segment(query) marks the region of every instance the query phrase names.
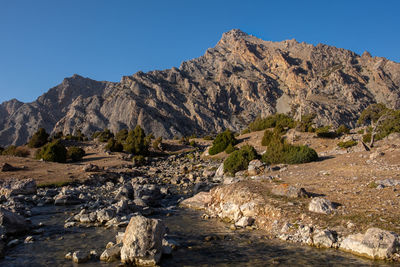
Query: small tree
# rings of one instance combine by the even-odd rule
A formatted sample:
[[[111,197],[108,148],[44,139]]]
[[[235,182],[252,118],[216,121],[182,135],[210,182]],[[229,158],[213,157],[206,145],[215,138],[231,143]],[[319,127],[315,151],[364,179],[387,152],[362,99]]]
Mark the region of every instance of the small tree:
[[[67,158],[67,150],[60,140],[56,140],[52,142],[47,144],[37,151],[36,158],[38,159],[42,159],[46,161],[65,163]]]
[[[81,148],[76,146],[71,146],[73,147],[69,147],[67,153],[67,158],[74,162],[80,161],[85,155],[85,151]]]
[[[122,152],[123,150],[123,145],[118,141],[114,140],[114,138],[110,138],[108,141],[108,142],[105,148],[110,151],[113,152]]]
[[[28,144],[28,146],[32,148],[36,148],[40,147],[44,145],[48,142],[48,139],[49,135],[44,128],[39,128],[39,129],[32,137],[29,141]]]
[[[258,155],[256,151],[253,147],[249,145],[245,145],[239,150],[233,151],[224,162],[224,172],[227,172],[233,175],[237,172],[242,170],[246,170],[248,167],[249,162],[254,159],[258,158]]]
[[[211,148],[209,149],[209,153],[210,155],[214,155],[219,153],[225,150],[229,145],[230,143],[233,146],[237,144],[237,141],[234,136],[233,132],[229,131],[231,130],[227,130],[217,135],[213,142],[213,144]]]
[[[148,147],[149,143],[147,142],[145,133],[143,129],[138,125],[137,125],[133,131],[129,131],[125,146],[124,145],[124,150],[129,153],[136,155],[147,155],[148,151]]]

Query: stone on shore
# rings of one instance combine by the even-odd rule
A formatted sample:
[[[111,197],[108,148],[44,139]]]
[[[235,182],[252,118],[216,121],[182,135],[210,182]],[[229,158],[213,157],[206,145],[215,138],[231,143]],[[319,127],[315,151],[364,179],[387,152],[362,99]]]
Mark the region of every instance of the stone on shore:
[[[84,263],[88,261],[89,261],[90,257],[90,254],[86,252],[80,251],[75,251],[72,256],[72,260],[76,263]]]
[[[315,212],[316,213],[327,214],[331,214],[335,209],[334,205],[330,201],[326,199],[321,197],[317,197],[312,199],[309,205],[309,211]]]
[[[139,215],[131,218],[124,235],[123,244],[121,251],[121,261],[126,264],[147,265],[155,265],[160,261],[162,253],[162,242],[165,232],[165,226],[160,220],[144,218],[146,217]]]
[[[388,259],[392,257],[394,253],[398,252],[400,249],[399,236],[395,233],[384,230],[377,228],[369,228],[364,235],[361,233],[350,235],[343,240],[340,245],[340,249],[355,254],[365,256],[369,258],[376,259]]]
[[[27,195],[36,194],[37,192],[37,188],[35,180],[31,179],[25,179],[23,180],[16,180],[3,184],[0,189],[0,195],[5,195],[7,198],[11,196],[18,195]]]
[[[118,260],[120,257],[121,249],[121,245],[113,245],[105,249],[105,251],[101,254],[100,259],[101,261],[112,262]]]
[[[200,210],[206,208],[207,206],[211,201],[211,194],[208,192],[200,192],[192,197],[184,200],[180,203],[181,206],[189,208],[194,209]]]
[[[29,230],[29,225],[22,216],[7,210],[3,208],[0,208],[0,233],[2,234],[6,234],[10,235],[16,234],[23,233]]]

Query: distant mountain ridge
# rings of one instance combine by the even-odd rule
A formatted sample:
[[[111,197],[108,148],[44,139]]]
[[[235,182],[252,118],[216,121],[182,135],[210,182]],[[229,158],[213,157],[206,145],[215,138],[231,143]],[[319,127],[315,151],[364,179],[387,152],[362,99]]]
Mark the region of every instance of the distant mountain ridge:
[[[360,56],[351,51],[321,44],[315,46],[293,40],[278,42],[264,41],[236,29],[225,33],[215,47],[207,49],[203,56],[182,63],[180,67],[161,71],[139,72],[131,76],[124,76],[119,83],[93,80],[76,75],[66,79],[59,85],[54,87],[31,103],[23,103],[14,99],[0,104],[0,145],[24,144],[39,127],[43,127],[49,132],[57,132],[72,133],[79,128],[85,135],[107,127],[115,132],[123,128],[132,128],[137,124],[141,125],[147,133],[151,132],[156,136],[170,137],[184,135],[214,133],[225,129],[240,130],[258,115],[265,116],[278,112],[291,112],[296,118],[302,114],[313,113],[317,114],[316,123],[337,125],[344,123],[353,127],[360,112],[371,103],[381,102],[392,108],[400,109],[400,64],[380,57],[373,57],[367,52]]]

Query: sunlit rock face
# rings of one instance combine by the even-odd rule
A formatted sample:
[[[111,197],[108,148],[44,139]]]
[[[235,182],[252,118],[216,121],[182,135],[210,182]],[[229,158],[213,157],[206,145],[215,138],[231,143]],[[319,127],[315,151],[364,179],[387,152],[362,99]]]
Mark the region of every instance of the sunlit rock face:
[[[316,113],[315,123],[336,126],[342,123],[354,126],[358,116],[365,107],[372,103],[381,102],[392,108],[400,108],[400,64],[383,58],[373,57],[367,52],[360,56],[351,51],[321,44],[316,46],[291,40],[279,42],[264,41],[239,30],[232,30],[223,34],[221,39],[214,48],[209,48],[202,57],[181,63],[181,67],[161,71],[139,72],[131,76],[125,76],[117,83],[96,81],[76,75],[66,79],[59,85],[51,89],[32,103],[22,103],[14,99],[0,104],[0,145],[23,144],[39,127],[43,127],[49,132],[73,133],[78,129],[87,135],[99,129],[108,128],[115,132],[123,128],[132,128],[139,123],[148,133],[167,138],[195,133],[200,134],[218,132],[224,129],[240,130],[258,115],[265,116],[275,113],[290,113],[297,118],[302,114]]]

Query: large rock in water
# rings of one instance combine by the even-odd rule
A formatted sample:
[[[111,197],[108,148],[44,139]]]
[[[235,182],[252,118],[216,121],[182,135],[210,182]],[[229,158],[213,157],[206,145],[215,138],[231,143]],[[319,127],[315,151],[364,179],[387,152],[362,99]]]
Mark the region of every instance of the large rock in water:
[[[24,217],[20,215],[14,213],[3,208],[0,208],[0,235],[3,234],[11,235],[16,234],[23,233],[29,230],[29,224],[26,222]]]
[[[397,234],[377,228],[369,228],[365,234],[357,233],[359,234],[350,235],[341,242],[340,249],[345,251],[364,256],[374,259],[389,259],[392,255],[400,250],[399,236]]]
[[[60,84],[30,103],[22,103],[15,99],[0,104],[0,145],[24,144],[40,126],[53,133],[61,131],[66,135],[80,129],[87,136],[95,131],[106,128],[116,132],[123,128],[134,128],[136,124],[142,126],[146,132],[166,138],[196,134],[216,133],[228,128],[238,132],[258,115],[263,117],[275,113],[286,113],[293,110],[297,118],[302,114],[316,114],[315,122],[321,125],[330,125],[337,126],[342,123],[354,126],[361,111],[369,104],[380,102],[391,108],[400,108],[400,64],[380,57],[373,57],[367,53],[360,56],[351,51],[321,44],[313,45],[290,40],[279,42],[264,41],[236,29],[225,33],[215,47],[207,49],[203,56],[182,63],[180,67],[160,71],[138,72],[134,75],[122,77],[118,83],[96,81],[76,75],[64,79]]]
[[[162,242],[165,232],[165,225],[159,220],[153,219],[149,219],[143,216],[139,215],[131,218],[124,235],[123,244],[121,251],[121,260],[123,263],[140,265],[155,265],[160,261],[162,253]]]

